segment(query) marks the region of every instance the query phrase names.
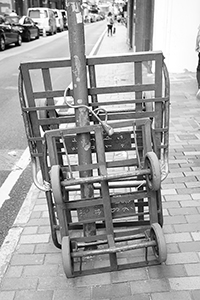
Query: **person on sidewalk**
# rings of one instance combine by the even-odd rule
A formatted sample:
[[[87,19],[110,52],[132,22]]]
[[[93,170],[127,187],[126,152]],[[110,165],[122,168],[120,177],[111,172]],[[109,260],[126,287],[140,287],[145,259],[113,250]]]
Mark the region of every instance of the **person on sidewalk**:
[[[199,100],[200,98],[200,26],[199,24],[198,31],[196,39],[196,47],[195,49],[198,53],[198,63],[196,71],[196,75],[198,87],[198,90],[196,96]]]
[[[109,33],[112,37],[113,29],[114,19],[111,12],[109,12],[107,16],[107,33],[109,37]]]

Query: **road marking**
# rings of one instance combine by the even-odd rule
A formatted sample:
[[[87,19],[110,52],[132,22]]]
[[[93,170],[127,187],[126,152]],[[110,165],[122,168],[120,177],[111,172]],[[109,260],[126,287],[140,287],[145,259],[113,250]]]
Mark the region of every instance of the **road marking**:
[[[9,195],[15,184],[19,178],[22,173],[26,168],[30,162],[30,154],[28,146],[23,153],[21,157],[14,166],[13,169],[4,182],[0,188],[0,208],[1,208],[5,200],[11,199]]]

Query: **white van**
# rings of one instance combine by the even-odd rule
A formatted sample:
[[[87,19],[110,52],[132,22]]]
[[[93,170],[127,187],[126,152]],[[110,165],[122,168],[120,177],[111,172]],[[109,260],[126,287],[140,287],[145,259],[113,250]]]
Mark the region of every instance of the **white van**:
[[[61,32],[62,31],[64,30],[64,26],[63,17],[61,11],[58,9],[53,9],[54,14],[56,19],[56,22],[57,30]]]
[[[53,10],[45,7],[35,7],[31,8],[28,8],[27,12],[27,16],[28,16],[36,23],[40,30],[41,35],[44,31],[48,34],[55,34],[57,31],[56,21],[55,16]]]

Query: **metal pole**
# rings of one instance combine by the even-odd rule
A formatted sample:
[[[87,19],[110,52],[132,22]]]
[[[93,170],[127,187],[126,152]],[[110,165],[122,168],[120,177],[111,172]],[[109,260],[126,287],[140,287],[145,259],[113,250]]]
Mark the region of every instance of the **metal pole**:
[[[69,40],[71,60],[72,79],[73,87],[74,104],[77,105],[83,104],[84,105],[88,105],[87,78],[86,67],[85,46],[84,27],[82,13],[82,6],[81,8],[82,1],[78,0],[68,0],[67,3],[68,25],[69,33]],[[90,136],[89,134],[80,134],[77,140],[79,163],[80,165],[84,165],[92,163],[91,157]],[[83,108],[80,108],[75,110],[76,127],[81,127],[89,124],[89,114],[87,109]],[[94,196],[93,185],[90,183],[81,185],[81,198],[91,198]],[[84,225],[84,235],[89,236],[94,235],[96,231],[95,223],[92,223]],[[80,173],[80,177],[87,177],[92,176],[92,171],[85,171]]]

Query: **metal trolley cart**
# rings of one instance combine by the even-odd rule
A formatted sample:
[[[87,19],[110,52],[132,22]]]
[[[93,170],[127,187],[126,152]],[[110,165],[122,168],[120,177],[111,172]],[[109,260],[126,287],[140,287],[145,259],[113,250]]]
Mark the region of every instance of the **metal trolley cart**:
[[[89,77],[88,89],[89,103],[87,107],[83,106],[75,107],[69,98],[73,99],[73,89],[54,88],[53,79],[53,70],[59,70],[59,74],[71,66],[70,60],[62,60],[20,63],[19,95],[26,132],[32,160],[33,177],[35,185],[45,192],[48,206],[52,237],[55,246],[62,249],[63,264],[66,277],[72,277],[78,274],[84,274],[116,270],[165,262],[167,255],[166,244],[162,230],[163,220],[161,194],[161,182],[168,174],[169,98],[169,79],[162,52],[144,52],[113,57],[87,57],[87,65]],[[98,67],[122,63],[130,63],[133,74],[133,83],[127,85],[104,87],[98,86]],[[126,264],[122,263],[120,255],[125,251],[130,251],[144,248],[144,259],[130,261]],[[75,127],[75,109],[89,110],[90,122],[86,127]],[[91,151],[89,164],[80,163],[81,148]],[[146,76],[143,65],[149,62],[155,70],[150,79]],[[100,263],[100,267],[91,259],[97,256],[108,256],[108,264]],[[90,187],[90,195],[83,198],[80,192],[85,185]],[[39,88],[34,82],[39,73],[43,83]],[[41,168],[43,182],[39,183],[36,171]],[[63,97],[62,105],[55,100]],[[105,101],[105,95],[109,95],[111,101]],[[93,228],[88,236],[87,227]],[[154,249],[150,254],[149,248]],[[89,259],[86,264],[84,258]]]

